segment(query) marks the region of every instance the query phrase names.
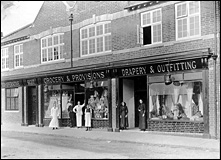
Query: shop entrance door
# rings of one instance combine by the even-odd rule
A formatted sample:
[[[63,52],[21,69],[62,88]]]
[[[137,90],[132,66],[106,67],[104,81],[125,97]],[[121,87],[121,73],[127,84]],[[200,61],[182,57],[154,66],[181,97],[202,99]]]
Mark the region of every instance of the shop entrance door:
[[[35,125],[36,123],[36,116],[37,112],[36,114],[37,108],[37,98],[36,87],[28,87],[28,125]]]
[[[83,92],[80,93],[75,93],[75,102],[74,106],[77,105],[78,101],[80,101],[81,106],[84,102],[85,98],[85,93]],[[82,117],[82,126],[84,126],[85,122],[84,114],[85,108],[84,106],[82,109],[83,114]]]

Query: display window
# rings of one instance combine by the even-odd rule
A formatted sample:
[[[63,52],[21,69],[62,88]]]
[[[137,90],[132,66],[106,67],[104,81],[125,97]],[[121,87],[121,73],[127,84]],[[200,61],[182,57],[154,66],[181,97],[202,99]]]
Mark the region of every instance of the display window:
[[[51,109],[53,106],[54,101],[58,101],[59,112],[60,114],[61,112],[61,107],[60,103],[61,105],[60,94],[61,94],[60,85],[49,85],[48,87],[48,91],[46,92],[44,92],[44,118],[51,118]],[[59,119],[61,116],[59,113]]]
[[[87,82],[86,85],[86,105],[89,105],[90,108],[92,108],[92,118],[97,119],[108,119],[108,84],[106,79],[105,81]]]
[[[158,119],[179,120],[199,121],[203,121],[203,101],[202,86],[202,82],[200,81],[187,81],[183,83],[175,82],[169,85],[167,85],[164,83],[154,83],[149,85],[149,107],[150,119]]]

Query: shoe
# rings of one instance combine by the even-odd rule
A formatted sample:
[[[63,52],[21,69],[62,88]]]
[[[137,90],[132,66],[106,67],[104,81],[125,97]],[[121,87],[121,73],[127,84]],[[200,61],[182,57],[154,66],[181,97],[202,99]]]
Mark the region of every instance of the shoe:
[[[58,129],[57,126],[56,129]]]

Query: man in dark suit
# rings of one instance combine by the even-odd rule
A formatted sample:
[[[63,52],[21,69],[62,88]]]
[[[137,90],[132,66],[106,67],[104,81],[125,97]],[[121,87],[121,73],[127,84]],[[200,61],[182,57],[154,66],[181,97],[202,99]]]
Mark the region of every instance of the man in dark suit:
[[[73,101],[69,100],[67,106],[69,114],[70,120],[71,123],[70,128],[72,128],[76,125],[74,124],[75,122],[74,115],[75,115],[73,111],[74,106],[73,105]]]

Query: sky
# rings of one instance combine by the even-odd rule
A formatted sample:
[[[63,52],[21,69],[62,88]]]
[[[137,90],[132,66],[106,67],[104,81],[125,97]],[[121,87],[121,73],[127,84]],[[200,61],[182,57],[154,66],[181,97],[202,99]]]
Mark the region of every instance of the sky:
[[[1,1],[1,33],[2,31],[4,36],[5,36],[14,31],[23,27],[28,24],[32,23],[35,19],[44,1]]]

